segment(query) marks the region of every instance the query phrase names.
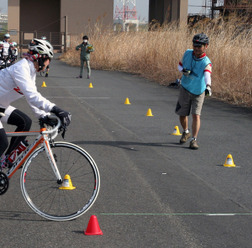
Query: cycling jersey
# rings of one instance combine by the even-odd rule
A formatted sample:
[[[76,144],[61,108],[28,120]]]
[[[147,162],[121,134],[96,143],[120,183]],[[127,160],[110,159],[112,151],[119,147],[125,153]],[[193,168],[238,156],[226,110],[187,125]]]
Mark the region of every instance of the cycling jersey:
[[[52,109],[55,104],[51,102],[45,98],[37,91],[36,82],[36,70],[33,62],[24,58],[10,67],[7,68],[0,71],[0,108],[6,109],[11,103],[20,98],[24,96],[37,117],[39,118],[44,116]]]
[[[180,63],[181,67],[186,69],[190,71],[190,75],[186,76],[183,75],[181,81],[181,85],[188,91],[193,94],[198,95],[202,94],[205,91],[206,87],[205,79],[204,74],[205,71],[209,71],[211,74],[211,62],[209,58],[208,58],[205,53],[202,57],[198,58],[195,57],[192,49],[188,49],[184,54],[182,61],[182,63]]]
[[[5,41],[3,41],[3,50],[2,55],[5,56],[9,56],[9,48],[10,46],[9,42]]]

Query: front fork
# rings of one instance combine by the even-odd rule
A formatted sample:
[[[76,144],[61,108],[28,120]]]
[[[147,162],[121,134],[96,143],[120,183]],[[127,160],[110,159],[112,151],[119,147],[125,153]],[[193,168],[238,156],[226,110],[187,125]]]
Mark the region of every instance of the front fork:
[[[45,150],[51,166],[54,173],[57,179],[57,183],[60,184],[61,184],[63,180],[62,179],[62,178],[58,169],[57,163],[56,163],[54,155],[51,148],[50,142],[47,136],[44,136],[44,142],[43,142]]]

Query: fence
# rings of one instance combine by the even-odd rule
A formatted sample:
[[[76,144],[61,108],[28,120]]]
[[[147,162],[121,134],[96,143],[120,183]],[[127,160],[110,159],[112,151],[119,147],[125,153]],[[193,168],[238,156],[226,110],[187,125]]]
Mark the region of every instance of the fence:
[[[28,45],[33,38],[39,38],[39,39],[43,36],[47,37],[46,38],[52,45],[56,51],[61,52],[66,51],[67,47],[69,47],[69,45],[67,41],[67,38],[64,32],[39,32],[35,31],[33,32],[29,32],[21,31],[19,35],[19,42],[20,54],[22,54],[23,50],[28,48]]]

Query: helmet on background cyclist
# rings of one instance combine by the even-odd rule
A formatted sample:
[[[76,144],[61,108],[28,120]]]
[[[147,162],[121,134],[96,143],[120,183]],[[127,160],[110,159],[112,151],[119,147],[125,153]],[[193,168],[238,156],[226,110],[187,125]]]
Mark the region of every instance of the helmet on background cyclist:
[[[47,40],[47,37],[46,36],[42,36],[41,39],[43,40]]]
[[[197,34],[194,36],[192,42],[193,40],[193,45],[196,46],[206,45],[207,44],[208,46],[209,42],[209,39],[207,35],[203,33],[199,33],[201,34]]]
[[[48,41],[40,39],[34,38],[30,43],[28,46],[29,52],[30,54],[35,55],[34,58],[38,63],[39,67],[39,70],[37,71],[41,71],[44,67],[44,63],[47,59],[51,60],[53,57],[53,48],[51,44]]]
[[[83,35],[83,40],[88,40],[89,39],[87,35],[85,35],[84,37]]]
[[[9,35],[8,33],[4,35],[4,39],[10,39],[10,33]]]
[[[15,47],[17,47],[17,43],[16,42],[12,42],[12,45]]]

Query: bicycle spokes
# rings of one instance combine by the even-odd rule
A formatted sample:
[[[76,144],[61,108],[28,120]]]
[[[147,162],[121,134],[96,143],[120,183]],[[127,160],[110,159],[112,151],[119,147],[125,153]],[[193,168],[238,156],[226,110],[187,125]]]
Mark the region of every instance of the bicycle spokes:
[[[40,147],[31,154],[25,164],[21,173],[21,191],[28,205],[38,214],[45,218],[56,221],[64,221],[74,219],[85,213],[93,204],[95,201],[99,192],[100,184],[100,178],[98,168],[94,161],[86,151],[74,144],[66,142],[55,142],[50,145],[48,154],[45,146]],[[62,179],[58,179],[55,172],[54,162],[60,175],[62,175]],[[50,164],[48,164],[48,158]]]

